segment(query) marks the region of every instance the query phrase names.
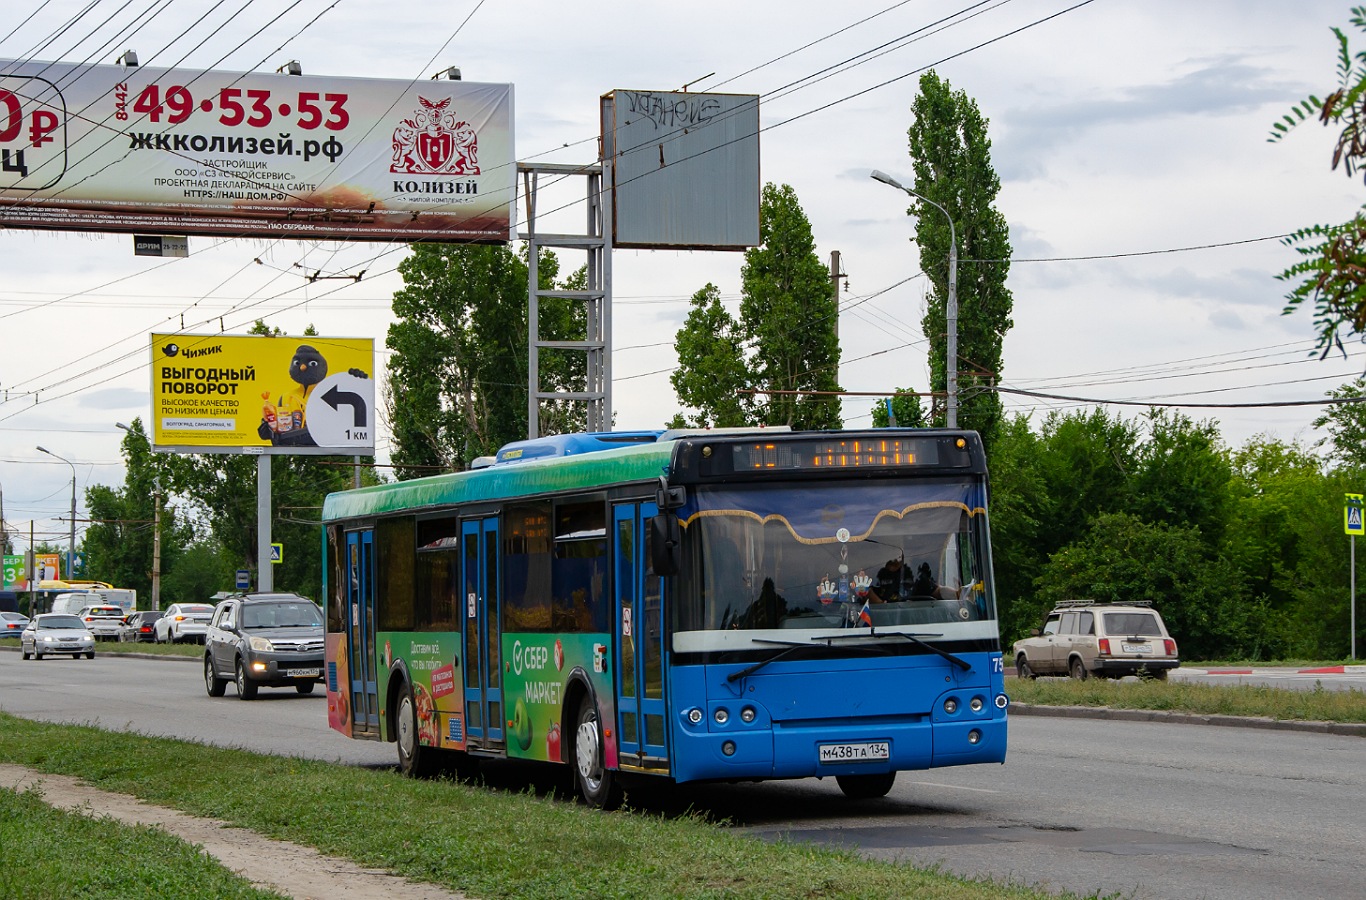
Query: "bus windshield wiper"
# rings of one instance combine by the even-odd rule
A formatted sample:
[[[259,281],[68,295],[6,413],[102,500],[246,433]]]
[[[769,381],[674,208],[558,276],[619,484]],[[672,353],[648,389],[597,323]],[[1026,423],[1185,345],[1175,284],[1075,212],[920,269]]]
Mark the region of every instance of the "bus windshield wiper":
[[[832,642],[837,640],[880,639],[899,636],[938,655],[951,662],[965,671],[971,670],[972,664],[921,639],[928,637],[942,637],[942,634],[924,634],[918,635],[902,632],[885,631],[865,634],[834,635],[812,638],[813,641],[821,641]]]
[[[782,646],[785,648],[769,657],[741,670],[734,672],[727,676],[728,682],[735,682],[800,649],[809,649],[816,645],[806,642],[781,641],[758,638],[752,638],[753,642]]]
[[[939,637],[943,635],[918,635],[902,632],[889,632],[885,634],[897,634],[911,642],[947,660],[965,671],[972,670],[972,664],[961,658],[923,640],[922,637]]]

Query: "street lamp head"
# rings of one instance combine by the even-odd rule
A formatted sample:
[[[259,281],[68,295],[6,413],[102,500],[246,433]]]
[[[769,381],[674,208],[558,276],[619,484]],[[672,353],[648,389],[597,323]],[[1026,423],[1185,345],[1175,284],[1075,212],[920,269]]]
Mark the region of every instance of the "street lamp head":
[[[116,422],[116,427],[122,430],[130,432],[133,430],[129,426],[125,424],[120,422]]]
[[[54,455],[50,451],[40,445],[35,448],[39,451],[49,455]]]
[[[907,189],[894,178],[880,170],[874,169],[869,176],[875,180],[904,191]]]

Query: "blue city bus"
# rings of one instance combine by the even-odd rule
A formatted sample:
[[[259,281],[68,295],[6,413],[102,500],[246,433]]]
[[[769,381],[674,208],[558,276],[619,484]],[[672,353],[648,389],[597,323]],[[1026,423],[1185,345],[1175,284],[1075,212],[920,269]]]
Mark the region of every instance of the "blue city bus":
[[[509,444],[479,469],[330,494],[323,509],[329,726],[353,738],[395,742],[402,771],[420,776],[445,763],[465,772],[485,757],[567,764],[588,804],[611,808],[631,785],[652,779],[685,782],[832,777],[846,796],[863,799],[886,795],[899,771],[1005,761],[1006,696],[991,565],[985,460],[979,436],[969,431],[892,429],[802,432],[768,431],[642,432],[562,436]]]

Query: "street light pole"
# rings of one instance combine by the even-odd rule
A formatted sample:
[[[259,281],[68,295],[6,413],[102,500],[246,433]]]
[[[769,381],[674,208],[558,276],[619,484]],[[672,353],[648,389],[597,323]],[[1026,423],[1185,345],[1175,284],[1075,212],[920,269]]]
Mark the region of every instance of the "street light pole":
[[[880,170],[873,170],[870,174],[873,179],[898,189],[934,207],[944,214],[949,225],[951,238],[946,309],[947,343],[946,351],[947,395],[946,421],[949,428],[957,428],[958,387],[957,321],[958,317],[957,296],[957,264],[958,256],[955,227],[951,216],[944,207],[907,187]]]
[[[161,550],[161,510],[162,494],[160,482],[160,477],[155,477],[154,482],[154,512],[153,555],[151,579],[151,610],[160,610]],[[138,433],[125,424],[116,422],[116,427],[134,435]]]
[[[74,577],[73,567],[74,563],[76,506],[76,471],[74,465],[68,460],[38,445],[37,450],[65,462],[72,468],[72,483],[70,515],[69,547],[67,557],[67,567],[66,576],[68,580]]]

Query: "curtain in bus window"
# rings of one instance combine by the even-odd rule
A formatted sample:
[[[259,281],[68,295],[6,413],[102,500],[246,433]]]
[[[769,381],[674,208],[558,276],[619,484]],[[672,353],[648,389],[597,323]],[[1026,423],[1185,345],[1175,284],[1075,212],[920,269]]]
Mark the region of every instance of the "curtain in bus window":
[[[410,516],[379,521],[375,528],[377,552],[377,574],[376,585],[378,630],[383,631],[401,631],[412,630],[414,626],[415,556],[415,522]]]
[[[693,493],[689,510],[680,515],[686,525],[697,519],[720,515],[741,515],[763,521],[782,522],[801,543],[833,542],[840,527],[848,530],[853,541],[868,537],[884,518],[904,518],[911,514],[938,508],[955,509],[974,515],[983,511],[985,504],[978,486],[961,483],[915,482],[877,482],[875,490],[866,489],[870,482],[845,482],[822,486],[810,485],[772,487],[748,485],[743,488],[701,488]]]
[[[424,632],[452,632],[461,625],[456,613],[464,609],[458,605],[459,590],[458,575],[459,566],[458,547],[454,546],[447,550],[418,552],[416,578],[416,630]]]
[[[326,557],[325,569],[329,581],[326,599],[327,632],[338,633],[344,629],[344,615],[346,600],[346,582],[344,570],[344,554],[342,550],[342,532],[340,526],[333,525],[327,528]]]
[[[612,601],[607,592],[608,559],[606,525],[606,505],[599,500],[585,503],[563,504],[557,508],[552,569],[552,629],[572,633],[604,632],[610,629]]]
[[[503,629],[508,632],[547,631],[551,629],[551,563],[552,553],[551,522],[552,508],[549,502],[509,506],[505,512],[502,536],[505,574],[504,618]]]

